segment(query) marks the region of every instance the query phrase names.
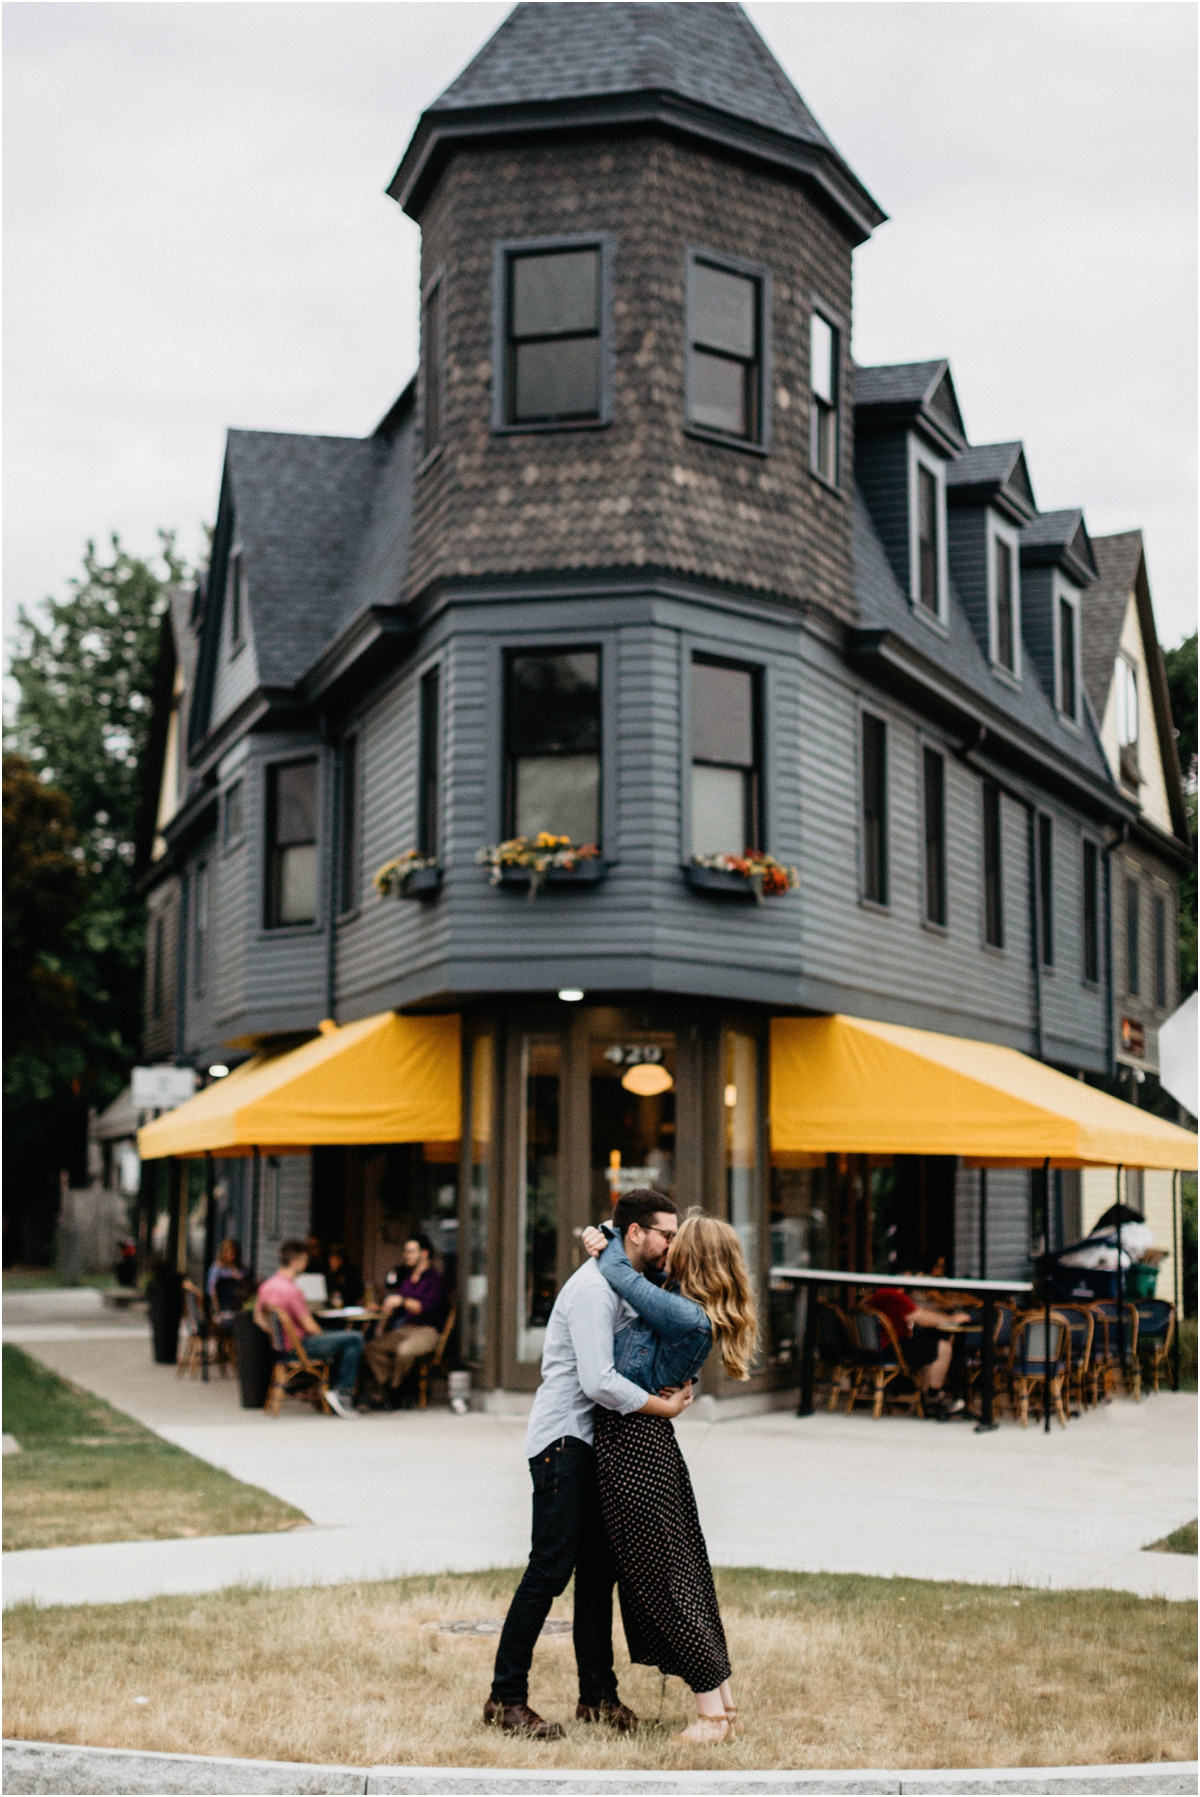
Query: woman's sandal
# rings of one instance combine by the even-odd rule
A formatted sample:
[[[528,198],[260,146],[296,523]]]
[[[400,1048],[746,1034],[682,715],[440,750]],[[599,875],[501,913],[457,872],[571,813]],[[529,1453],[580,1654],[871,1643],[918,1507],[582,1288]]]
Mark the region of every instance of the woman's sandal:
[[[741,1720],[738,1708],[725,1708],[725,1716],[729,1726],[729,1739],[739,1738],[744,1732],[744,1726]]]
[[[720,1716],[699,1716],[694,1723],[674,1737],[677,1741],[690,1744],[709,1745],[723,1744],[733,1738],[734,1726],[726,1712]],[[696,1734],[692,1730],[702,1731]]]

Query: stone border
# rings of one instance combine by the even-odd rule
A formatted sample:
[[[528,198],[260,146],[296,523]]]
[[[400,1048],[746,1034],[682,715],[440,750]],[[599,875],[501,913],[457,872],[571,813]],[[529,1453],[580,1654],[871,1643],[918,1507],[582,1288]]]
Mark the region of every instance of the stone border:
[[[854,1797],[854,1793],[890,1797],[1066,1797],[1082,1794],[1158,1797],[1196,1797],[1198,1778],[1197,1762],[1083,1767],[900,1771],[621,1772],[578,1773],[554,1769],[490,1771],[485,1768],[417,1767],[352,1768],[14,1741],[4,1741],[3,1790],[12,1797],[230,1797],[384,1797],[595,1797],[677,1792],[680,1797],[718,1797],[767,1792],[774,1797]]]

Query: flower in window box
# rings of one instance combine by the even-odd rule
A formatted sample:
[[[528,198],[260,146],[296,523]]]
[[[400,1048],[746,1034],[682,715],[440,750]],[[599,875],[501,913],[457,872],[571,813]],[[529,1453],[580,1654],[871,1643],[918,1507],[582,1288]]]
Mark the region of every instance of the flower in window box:
[[[758,903],[767,897],[780,896],[799,886],[800,878],[796,867],[783,865],[772,856],[758,851],[747,850],[740,856],[725,853],[693,856],[693,864],[714,871],[741,875],[749,884]]]
[[[414,875],[437,869],[437,856],[415,849],[410,849],[382,866],[375,874],[373,883],[380,896],[401,898],[409,895]]]
[[[506,871],[529,873],[529,898],[533,899],[550,871],[573,872],[582,863],[600,859],[600,848],[594,843],[575,845],[569,837],[542,831],[531,839],[521,835],[494,846],[481,848],[476,855],[477,863],[490,867],[492,885],[502,883]]]

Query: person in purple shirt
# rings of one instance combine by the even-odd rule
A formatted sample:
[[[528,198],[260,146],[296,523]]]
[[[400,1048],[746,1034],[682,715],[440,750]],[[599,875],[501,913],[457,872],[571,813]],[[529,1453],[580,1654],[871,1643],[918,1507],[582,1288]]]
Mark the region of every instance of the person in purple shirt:
[[[388,1275],[389,1291],[383,1302],[379,1333],[364,1349],[364,1358],[375,1383],[386,1392],[397,1392],[417,1359],[435,1350],[449,1310],[443,1274],[432,1264],[433,1242],[422,1232],[405,1241],[402,1257],[404,1276],[393,1286],[394,1273]]]

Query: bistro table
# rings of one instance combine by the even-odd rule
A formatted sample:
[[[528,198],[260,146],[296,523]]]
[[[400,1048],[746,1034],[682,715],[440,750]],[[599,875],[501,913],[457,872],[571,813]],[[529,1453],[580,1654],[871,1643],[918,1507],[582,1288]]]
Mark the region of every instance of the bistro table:
[[[345,1306],[336,1308],[324,1308],[313,1313],[316,1321],[324,1328],[358,1327],[365,1330],[371,1323],[378,1319],[380,1312],[377,1307],[351,1306]]]
[[[900,1276],[806,1268],[771,1268],[770,1280],[784,1280],[811,1288],[806,1313],[801,1366],[800,1400],[797,1415],[813,1415],[813,1390],[816,1349],[816,1297],[821,1286],[861,1287],[971,1294],[981,1294],[983,1303],[981,1330],[981,1414],[975,1432],[990,1431],[997,1427],[993,1417],[993,1363],[996,1295],[1031,1294],[1034,1288],[1031,1282],[1018,1280],[967,1279],[927,1276]]]

